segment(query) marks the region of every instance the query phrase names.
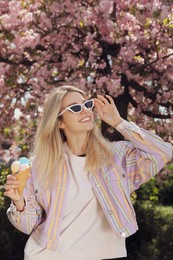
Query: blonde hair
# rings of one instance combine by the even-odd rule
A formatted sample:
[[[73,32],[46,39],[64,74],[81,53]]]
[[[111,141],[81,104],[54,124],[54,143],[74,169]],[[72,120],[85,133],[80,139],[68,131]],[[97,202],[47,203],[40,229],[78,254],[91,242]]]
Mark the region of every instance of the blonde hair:
[[[43,114],[36,133],[35,140],[34,148],[32,153],[32,157],[35,158],[38,175],[38,177],[43,184],[44,185],[48,184],[52,184],[57,176],[55,176],[54,171],[56,164],[60,165],[64,163],[64,159],[63,152],[64,152],[63,145],[65,141],[65,136],[61,129],[58,126],[58,115],[60,112],[61,107],[64,96],[69,92],[77,92],[86,97],[86,93],[79,89],[73,86],[67,85],[56,88],[51,94],[50,94],[45,104]],[[85,170],[93,172],[100,168],[104,165],[108,165],[111,163],[113,156],[110,147],[110,142],[103,137],[101,133],[96,124],[94,124],[94,128],[88,133],[88,137],[86,141],[86,163]]]

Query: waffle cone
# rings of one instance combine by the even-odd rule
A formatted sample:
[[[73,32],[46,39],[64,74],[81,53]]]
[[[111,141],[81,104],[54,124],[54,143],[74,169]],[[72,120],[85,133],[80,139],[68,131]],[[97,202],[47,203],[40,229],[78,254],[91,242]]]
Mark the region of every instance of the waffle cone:
[[[24,170],[19,172],[19,173],[16,174],[16,177],[19,182],[19,185],[18,190],[20,195],[22,195],[23,191],[24,187],[25,188],[27,180],[29,176],[31,168],[29,166],[28,168]]]

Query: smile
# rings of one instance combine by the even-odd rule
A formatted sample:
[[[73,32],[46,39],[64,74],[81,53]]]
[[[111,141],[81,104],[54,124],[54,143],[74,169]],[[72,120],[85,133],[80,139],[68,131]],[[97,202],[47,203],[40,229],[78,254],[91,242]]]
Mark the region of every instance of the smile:
[[[86,122],[91,121],[91,118],[89,117],[87,117],[83,119],[79,122]]]

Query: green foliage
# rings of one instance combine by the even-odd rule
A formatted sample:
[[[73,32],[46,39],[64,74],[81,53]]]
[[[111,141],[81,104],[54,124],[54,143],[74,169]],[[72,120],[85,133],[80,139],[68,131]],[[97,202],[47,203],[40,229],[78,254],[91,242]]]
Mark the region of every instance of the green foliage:
[[[4,128],[4,137],[9,137],[10,131],[10,129],[8,128]]]
[[[9,174],[9,169],[8,165],[2,162],[0,164],[0,208],[3,208],[5,205],[5,199],[3,195],[4,191],[4,186],[7,174]]]
[[[0,230],[0,249],[1,255],[0,259],[3,260],[23,260],[24,246],[28,238],[28,236],[20,232],[14,228],[8,220],[6,214],[6,209],[4,208],[0,208],[0,217],[1,221]]]
[[[152,205],[158,202],[159,198],[159,189],[158,187],[156,178],[152,178],[148,183],[141,186],[141,187],[137,192],[137,198],[141,200],[139,201],[146,201],[144,202],[148,204],[148,205]]]
[[[168,175],[169,176],[163,178],[162,183],[160,186],[160,188],[159,201],[164,205],[173,205],[173,174],[172,174]]]
[[[141,186],[141,188],[132,195],[132,197],[137,217],[139,227],[139,231],[133,236],[127,239],[127,246],[129,254],[128,260],[146,260],[150,259],[155,260],[161,259],[172,260],[173,258],[173,163],[165,167],[169,174],[166,174],[165,171],[149,181],[149,182]]]
[[[173,207],[167,207],[155,205],[152,208],[145,205],[145,203],[138,202],[135,207],[139,227],[139,231],[133,236],[127,239],[127,246],[129,254],[128,260],[146,260],[150,259],[154,260],[163,259],[169,260],[173,259],[173,249],[172,245],[173,237]]]
[[[132,195],[133,201],[134,203],[138,203],[138,201],[143,202],[145,202],[145,205],[147,205],[151,207],[157,203],[158,203],[165,206],[172,205],[173,205],[173,164],[171,163],[165,167],[164,171],[160,173],[154,178],[153,178],[147,183],[142,185],[139,190],[135,192],[135,196],[134,194]]]
[[[13,227],[9,221],[6,215],[6,211],[8,207],[10,204],[10,199],[6,197],[3,195],[4,191],[3,187],[5,183],[7,174],[11,173],[10,172],[9,164],[8,164],[1,162],[0,165],[0,217],[1,221],[0,228],[0,250],[1,254],[0,259],[3,260],[22,260],[23,258],[23,254],[24,246],[28,237]]]

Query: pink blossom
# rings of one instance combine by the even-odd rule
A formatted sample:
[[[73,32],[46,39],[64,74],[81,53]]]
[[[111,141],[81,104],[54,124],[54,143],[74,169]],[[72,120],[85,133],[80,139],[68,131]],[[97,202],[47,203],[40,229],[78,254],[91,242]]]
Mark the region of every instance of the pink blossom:
[[[32,22],[33,18],[33,14],[30,12],[26,13],[23,17],[22,20],[25,24],[25,25],[31,22]]]
[[[40,112],[38,107],[42,106],[46,94],[61,82],[75,81],[78,86],[90,93],[105,93],[106,91],[114,97],[124,94],[125,89],[129,96],[130,119],[147,128],[156,128],[157,122],[164,122],[163,114],[168,119],[172,114],[172,107],[168,105],[173,101],[172,84],[173,80],[172,65],[173,59],[172,48],[171,25],[173,21],[171,4],[166,6],[165,1],[129,0],[73,1],[68,0],[60,1],[44,1],[40,0],[32,1],[13,0],[11,1],[0,1],[0,56],[2,61],[0,65],[0,101],[3,105],[0,109],[1,122],[4,127],[13,127],[16,122],[13,117],[15,108],[19,108],[25,117],[21,118],[19,127],[30,130],[29,137],[34,134],[35,129],[29,129],[28,120],[36,120]],[[173,130],[170,125],[169,129],[162,125],[162,130],[166,129],[165,138],[169,139],[173,134]],[[29,92],[33,99],[29,99],[24,103],[20,102]],[[152,112],[160,116],[159,121],[152,118]],[[7,106],[11,117],[7,122],[6,118],[8,113]],[[3,135],[3,127],[0,131],[0,140]],[[146,115],[150,107],[151,117]],[[10,103],[7,97],[17,102]],[[164,107],[162,111],[158,110],[161,105]],[[32,141],[24,138],[27,144]],[[130,100],[134,100],[131,105]]]

